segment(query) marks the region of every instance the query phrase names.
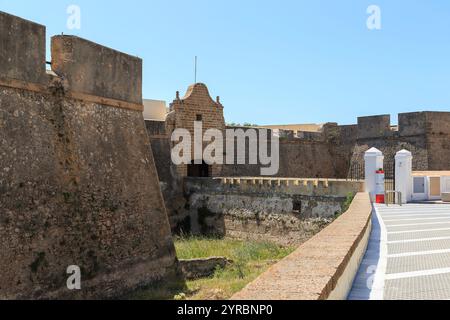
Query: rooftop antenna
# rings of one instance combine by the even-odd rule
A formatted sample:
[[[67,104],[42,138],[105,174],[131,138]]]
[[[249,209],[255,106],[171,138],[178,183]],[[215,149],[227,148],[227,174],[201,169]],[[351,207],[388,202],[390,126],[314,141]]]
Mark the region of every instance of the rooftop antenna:
[[[195,77],[194,81],[195,79],[194,84],[198,83],[197,82],[197,59],[198,61],[197,56],[195,56],[195,69],[194,73],[195,73],[194,79]]]

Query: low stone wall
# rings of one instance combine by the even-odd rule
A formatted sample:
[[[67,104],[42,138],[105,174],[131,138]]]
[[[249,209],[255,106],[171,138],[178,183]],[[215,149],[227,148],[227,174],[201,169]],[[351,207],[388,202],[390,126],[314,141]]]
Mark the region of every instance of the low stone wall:
[[[340,213],[349,194],[353,195],[363,190],[364,182],[338,180],[292,179],[230,178],[207,179],[195,178],[185,178],[184,188],[191,225],[191,232],[201,234],[211,234],[232,237],[240,239],[269,240],[282,244],[301,244],[319,231],[331,221],[336,215]]]
[[[371,229],[371,218],[372,208],[368,193],[358,193],[348,211],[321,232],[298,248],[295,252],[275,265],[240,292],[233,296],[232,300],[312,300],[345,299],[352,285],[353,280],[366,250]]]

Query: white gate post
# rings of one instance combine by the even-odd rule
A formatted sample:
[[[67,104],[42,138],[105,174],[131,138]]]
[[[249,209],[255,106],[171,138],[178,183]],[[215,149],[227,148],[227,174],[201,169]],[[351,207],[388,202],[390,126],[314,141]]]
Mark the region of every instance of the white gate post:
[[[405,204],[413,199],[412,198],[413,179],[412,174],[412,153],[406,150],[401,150],[396,154],[395,159],[395,184],[397,192],[401,192],[402,196],[402,203]]]
[[[376,192],[376,171],[383,168],[384,164],[384,157],[381,151],[375,148],[372,148],[366,152],[364,157],[365,161],[365,184],[366,192],[368,192],[372,201],[375,202]]]

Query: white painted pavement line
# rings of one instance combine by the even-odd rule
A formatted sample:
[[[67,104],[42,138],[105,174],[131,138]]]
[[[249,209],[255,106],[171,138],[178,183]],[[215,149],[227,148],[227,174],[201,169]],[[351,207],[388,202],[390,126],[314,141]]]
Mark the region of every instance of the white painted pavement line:
[[[386,209],[378,209],[380,212],[380,214],[394,215],[399,213],[420,214],[428,213],[441,212],[447,213],[450,212],[450,207],[438,209],[431,210],[428,208],[415,208],[407,207],[404,209],[394,209],[390,208]]]
[[[387,268],[387,255],[388,251],[387,240],[387,234],[385,225],[381,216],[378,211],[378,207],[374,207],[374,212],[376,215],[380,228],[379,259],[377,267],[373,277],[373,281],[370,294],[369,300],[383,300],[384,296],[385,281],[385,277]]]
[[[395,207],[390,207],[382,206],[376,209],[379,209],[380,213],[387,212],[393,213],[398,212],[411,212],[415,213],[425,211],[427,212],[432,211],[430,212],[437,211],[446,211],[450,212],[450,206],[442,207],[437,207],[433,209],[430,209],[430,207],[421,207],[405,206],[399,207],[401,206]]]
[[[422,218],[415,218],[407,219],[409,218],[403,219],[391,219],[393,220],[388,219],[384,219],[384,222],[393,222],[410,221],[424,221],[433,220],[450,219],[450,215],[449,217],[438,217],[428,218],[430,217]]]
[[[414,233],[425,232],[439,231],[443,231],[450,230],[450,228],[440,228],[438,229],[420,229],[414,230],[402,231],[388,232],[389,235],[396,234]]]
[[[379,213],[383,216],[387,216],[404,215],[417,215],[436,214],[449,214],[450,212],[450,210],[429,210],[417,211],[409,210],[406,210],[402,211],[382,211]]]
[[[410,272],[391,274],[387,274],[385,277],[386,280],[394,280],[401,279],[418,277],[429,276],[433,275],[446,274],[450,273],[450,268],[444,268],[440,269],[435,269],[425,270]]]
[[[391,225],[387,225],[387,227],[397,227],[410,226],[414,226],[431,225],[435,225],[450,224],[450,221],[446,222],[433,222],[417,223],[407,224]]]
[[[383,217],[383,219],[388,221],[398,219],[400,218],[405,219],[413,219],[418,218],[416,219],[423,218],[449,218],[450,216],[450,214],[434,214],[408,215],[404,214],[406,215],[401,215],[389,216]]]
[[[386,204],[375,204],[377,208],[387,208],[385,207],[394,208],[399,208],[412,207],[414,208],[425,207],[429,208],[430,207],[430,203],[423,203],[417,202],[415,203],[410,203],[406,205],[401,206],[399,205],[391,205],[387,206]],[[433,202],[432,206],[437,208],[441,208],[446,207],[446,204],[444,203],[436,205]]]
[[[426,251],[412,252],[396,254],[392,254],[388,255],[388,258],[400,258],[404,257],[421,256],[432,255],[437,254],[441,254],[450,253],[450,247],[449,249],[435,250]]]
[[[423,225],[446,225],[450,224],[450,208],[445,208],[439,207],[439,210],[430,210],[430,206],[425,206],[421,207],[415,206],[402,207],[401,209],[389,207],[375,206],[375,212],[378,218],[381,230],[380,243],[380,258],[374,278],[373,286],[370,295],[370,300],[381,300],[384,296],[385,281],[390,280],[400,279],[450,273],[450,268],[435,269],[393,274],[386,274],[387,268],[387,262],[389,258],[396,258],[418,256],[428,256],[434,254],[450,254],[450,248],[446,249],[401,253],[388,255],[388,244],[416,243],[420,242],[431,241],[450,240],[450,236],[446,237],[422,238],[394,241],[387,241],[388,235],[418,233],[450,230],[450,228],[422,229],[401,231],[386,232],[388,227],[405,227],[410,226],[419,228]],[[386,226],[389,222],[398,224]]]
[[[403,212],[407,211],[412,212],[419,212],[424,211],[428,212],[439,211],[449,211],[450,213],[450,204],[449,206],[445,206],[430,208],[430,206],[421,207],[411,206],[405,206],[389,207],[383,206],[379,207],[380,212]]]
[[[436,206],[432,208],[431,209],[430,205],[425,206],[421,206],[408,205],[404,206],[377,206],[377,209],[381,212],[389,212],[406,211],[410,211],[414,212],[426,210],[427,211],[450,211],[450,205],[444,206]]]
[[[428,216],[412,217],[413,216],[405,217],[396,217],[392,219],[390,219],[384,218],[383,220],[387,222],[399,220],[399,221],[410,220],[422,220],[441,219],[450,219],[450,215],[443,216],[439,215],[435,216],[431,216],[427,215]]]
[[[380,214],[385,215],[392,215],[411,214],[411,215],[418,214],[435,214],[440,213],[445,214],[450,213],[449,206],[449,208],[448,208],[444,210],[431,210],[427,209],[419,210],[413,210],[409,209],[401,210],[380,210]]]
[[[378,209],[382,215],[388,215],[407,214],[418,214],[437,213],[449,213],[450,211],[450,206],[449,208],[438,210],[430,210],[425,208],[420,210],[412,210],[411,208],[407,208],[402,210]]]
[[[433,241],[446,240],[450,240],[450,237],[435,237],[433,238],[423,238],[404,240],[392,241],[388,241],[387,244],[394,244],[411,243],[418,242]]]

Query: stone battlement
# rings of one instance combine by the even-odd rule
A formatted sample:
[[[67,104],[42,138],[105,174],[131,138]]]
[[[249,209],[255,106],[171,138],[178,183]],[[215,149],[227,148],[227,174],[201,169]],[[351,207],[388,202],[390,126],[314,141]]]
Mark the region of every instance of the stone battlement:
[[[142,104],[142,60],[137,58],[80,38],[73,36],[54,36],[51,41],[52,53],[52,70],[59,76],[63,77],[68,83],[70,90],[102,97],[120,100],[138,104]]]
[[[364,181],[349,181],[341,179],[316,179],[312,178],[308,179],[282,178],[243,177],[225,177],[213,179],[230,188],[238,189],[241,191],[244,189],[257,190],[267,192],[283,191],[285,193],[320,194],[331,194],[344,197],[348,195],[349,191],[356,192],[362,192],[364,188]]]
[[[297,140],[322,142],[327,141],[332,137],[343,139],[351,137],[355,140],[371,139],[376,138],[395,138],[424,135],[438,132],[442,134],[450,133],[450,129],[444,123],[450,119],[450,112],[435,112],[426,111],[422,112],[402,113],[398,115],[398,127],[391,124],[391,115],[379,115],[359,117],[357,125],[345,125],[341,126],[336,123],[326,123],[321,132],[308,132],[279,129],[270,129],[274,135],[279,136],[282,142],[296,141]],[[239,128],[237,127],[228,127],[231,128]]]
[[[51,41],[52,60],[51,65],[51,72],[46,72],[46,27],[14,16],[0,11],[0,40],[2,44],[0,51],[0,85],[7,87],[15,88],[44,93],[53,93],[57,90],[69,98],[135,110],[143,111],[142,102],[142,60],[75,36],[54,36]]]
[[[0,11],[0,37],[2,46],[0,48],[0,77],[10,79],[41,84],[46,83],[47,79],[45,67],[45,60],[46,30],[45,26],[14,16],[5,13]]]
[[[379,115],[359,117],[357,125],[339,125],[336,123],[326,123],[320,132],[309,132],[280,129],[267,129],[274,135],[278,136],[281,142],[307,141],[324,142],[334,138],[344,139],[353,138],[353,140],[359,140],[377,138],[391,138],[425,135],[437,130],[443,133],[450,132],[440,119],[445,119],[450,120],[450,112],[433,112],[426,111],[422,112],[402,113],[398,115],[398,126],[391,125],[391,115]],[[250,129],[247,127],[240,127],[230,126],[229,129]],[[261,131],[264,128],[254,128]]]
[[[382,115],[363,117],[358,118],[358,139],[376,138],[383,137],[401,137],[416,136],[430,134],[437,130],[443,133],[450,133],[450,128],[443,124],[450,119],[450,112],[435,112],[426,111],[422,112],[402,113],[398,115],[398,127],[391,126],[391,119],[390,115]]]

